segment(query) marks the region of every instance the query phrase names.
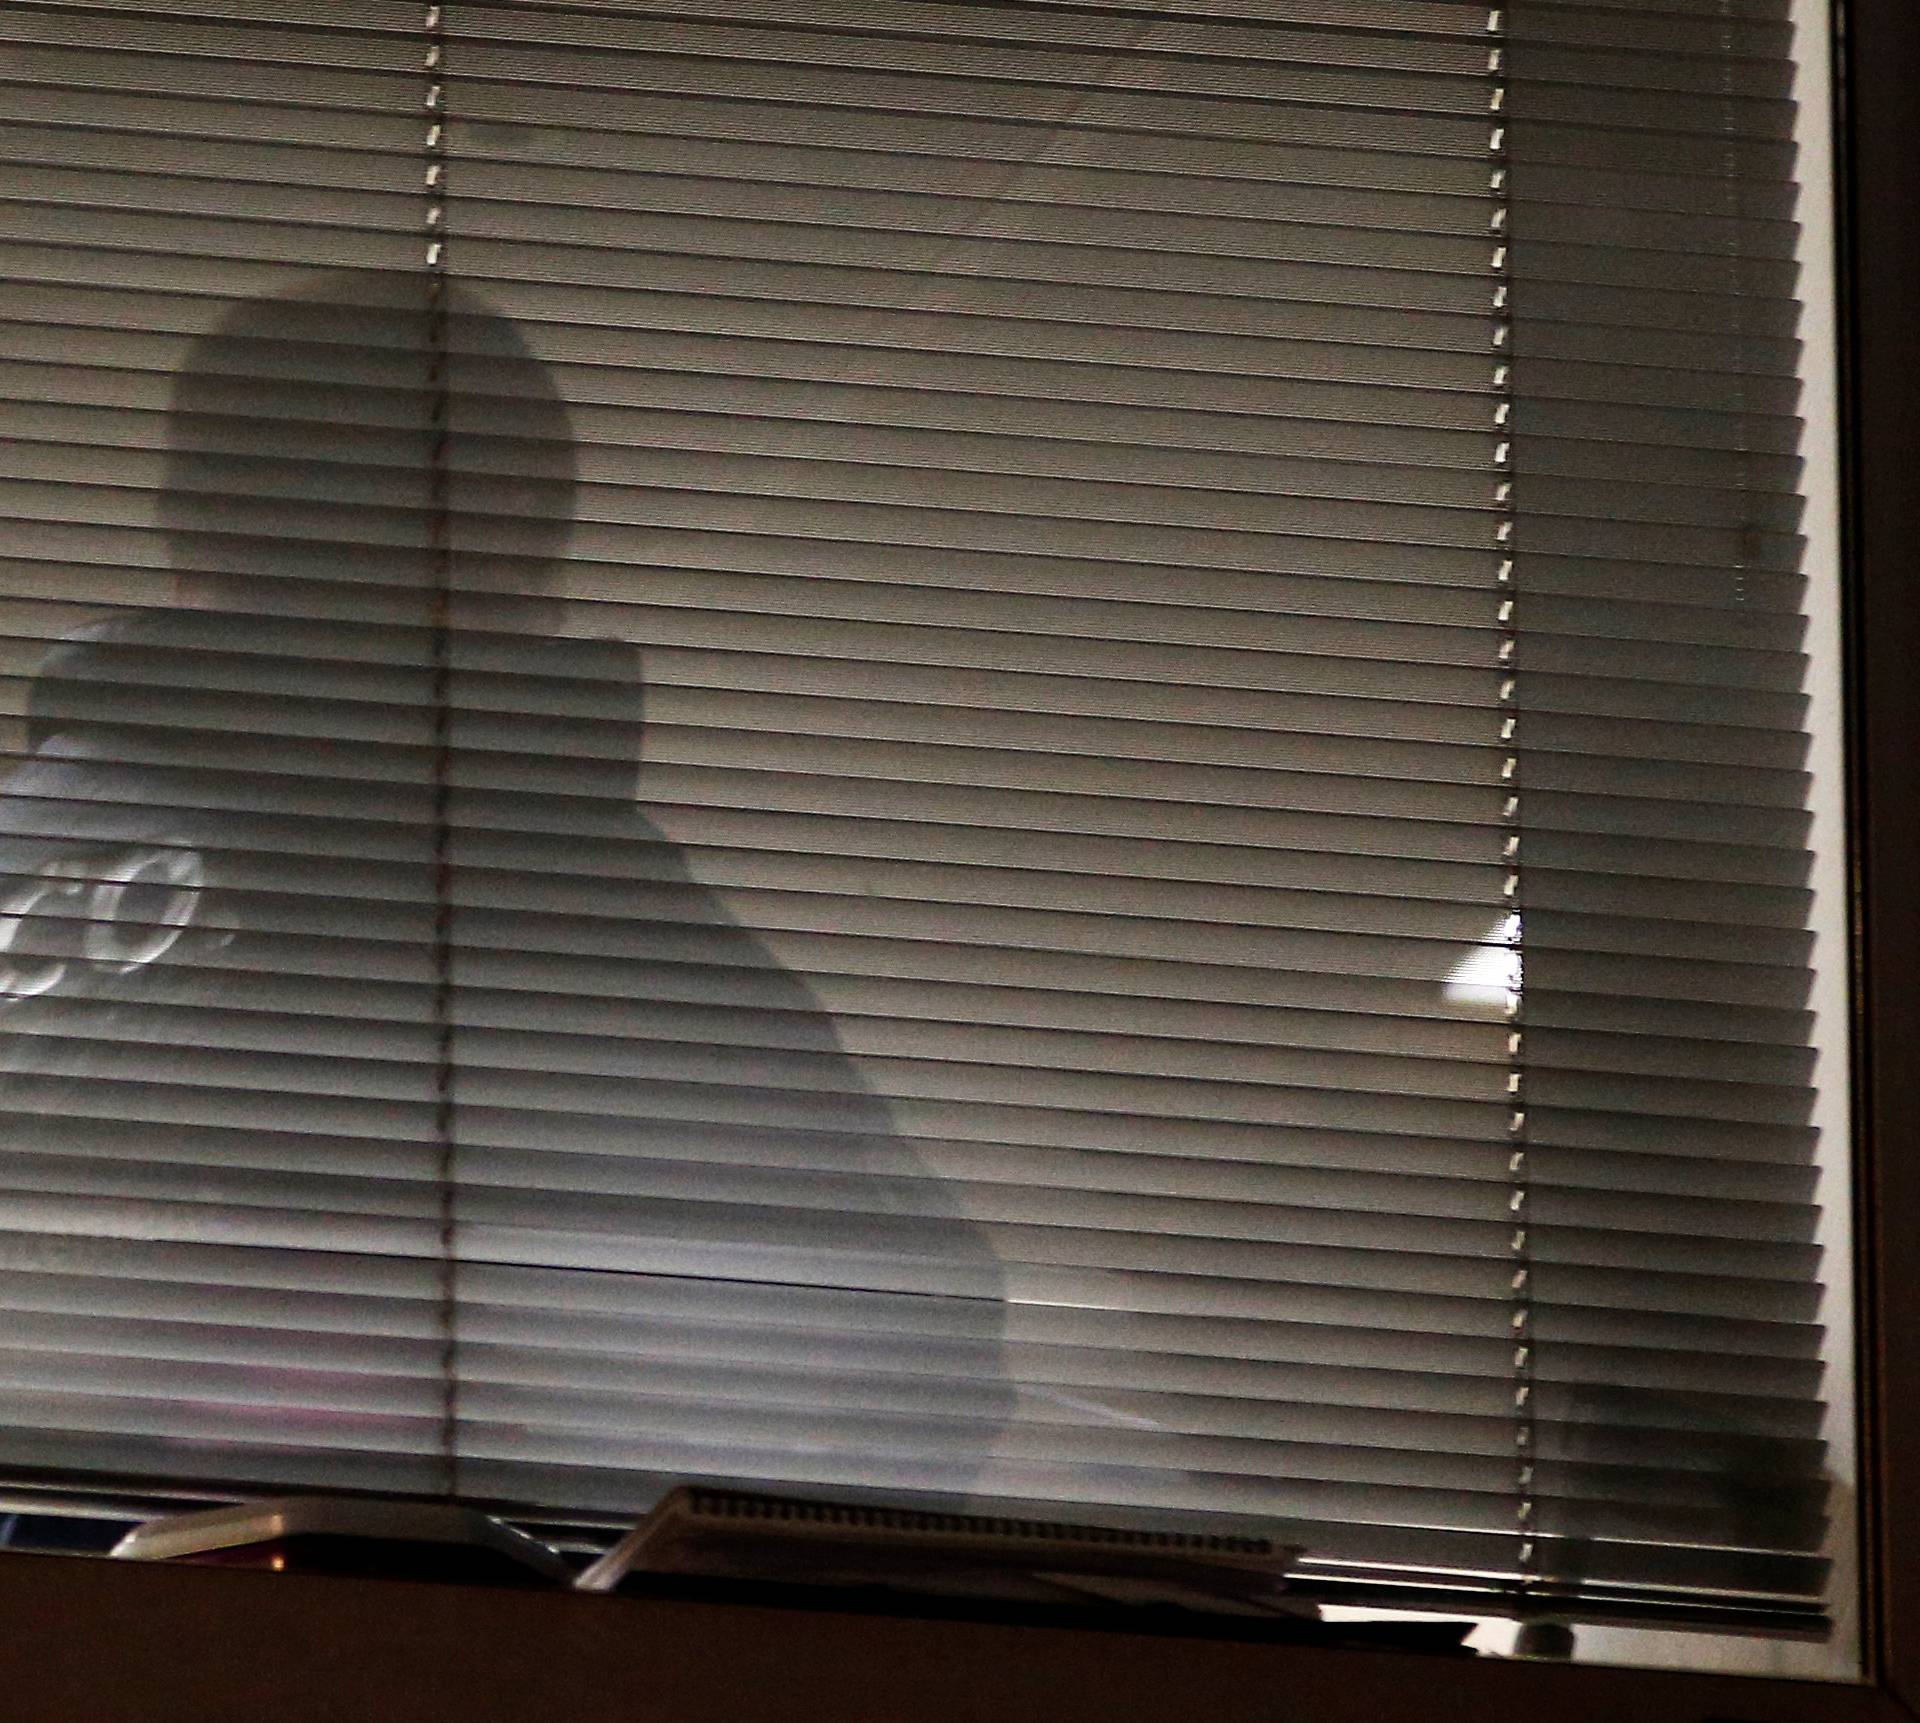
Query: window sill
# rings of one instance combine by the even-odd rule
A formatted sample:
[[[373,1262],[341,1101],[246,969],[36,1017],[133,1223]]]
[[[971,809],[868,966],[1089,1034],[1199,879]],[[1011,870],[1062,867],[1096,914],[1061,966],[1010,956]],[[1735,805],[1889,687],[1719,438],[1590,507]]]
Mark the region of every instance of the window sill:
[[[1674,1723],[1893,1723],[1912,1714],[1872,1687],[1272,1645],[1036,1626],[268,1574],[18,1554],[0,1560],[0,1690],[13,1723],[107,1723],[181,1716],[203,1723],[336,1723],[345,1716],[409,1723],[538,1717],[545,1723],[751,1723],[831,1717],[835,1723],[1003,1723],[1028,1718],[1064,1723],[1193,1716],[1198,1698],[1210,1723],[1264,1723],[1295,1716],[1321,1723],[1495,1723],[1552,1717],[1556,1723],[1599,1723],[1634,1714]]]

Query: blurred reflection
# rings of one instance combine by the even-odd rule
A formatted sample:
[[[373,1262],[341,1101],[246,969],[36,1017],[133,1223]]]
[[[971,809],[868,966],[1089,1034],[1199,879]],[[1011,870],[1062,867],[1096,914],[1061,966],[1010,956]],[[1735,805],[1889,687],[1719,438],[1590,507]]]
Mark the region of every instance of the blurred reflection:
[[[555,384],[509,323],[457,288],[442,331],[416,278],[337,274],[237,308],[192,348],[175,394],[163,499],[178,602],[114,615],[53,647],[31,689],[29,757],[0,799],[7,891],[0,913],[2,1183],[70,1193],[78,1226],[112,1197],[147,1201],[147,1236],[262,1248],[427,1256],[441,1249],[439,1192],[452,1157],[463,1488],[492,1496],[631,1507],[637,1472],[965,1490],[1003,1423],[999,1276],[990,1250],[890,1127],[811,993],[690,872],[686,858],[637,807],[644,711],[638,651],[623,640],[571,636],[553,573],[574,510],[575,448]],[[297,1292],[285,1293],[282,1319],[244,1345],[277,1412],[230,1395],[217,1465],[232,1471],[239,1449],[290,1442],[421,1446],[439,1392],[418,1351],[382,1367],[413,1384],[314,1373]],[[138,1350],[139,1282],[127,1280],[98,1340]],[[340,1429],[334,1390],[364,1410]],[[436,475],[435,423],[450,430]]]

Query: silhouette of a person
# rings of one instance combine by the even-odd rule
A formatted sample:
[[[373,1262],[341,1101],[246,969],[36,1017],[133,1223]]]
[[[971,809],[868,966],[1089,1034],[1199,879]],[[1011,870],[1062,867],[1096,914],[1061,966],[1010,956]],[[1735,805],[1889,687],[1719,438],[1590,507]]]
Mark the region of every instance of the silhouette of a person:
[[[420,1260],[451,1249],[462,1491],[490,1499],[630,1511],[660,1481],[689,1476],[916,1491],[967,1490],[1005,1423],[1000,1278],[991,1250],[891,1126],[810,990],[730,913],[644,813],[640,656],[628,642],[568,635],[552,572],[574,511],[575,453],[565,406],[513,326],[456,285],[434,315],[421,277],[339,272],[239,306],[193,347],[174,393],[162,500],[177,602],[114,614],[54,648],[31,689],[29,749],[0,814],[0,1148],[15,1169],[82,1154],[91,1199],[155,1202],[152,1236],[285,1252],[342,1247]],[[304,1442],[344,1450],[329,1478],[391,1482],[396,1462],[355,1464],[346,1449],[430,1450],[434,1368],[416,1346],[414,1393],[344,1393],[376,1410],[357,1424],[319,1406],[351,1373],[312,1377],[318,1309],[286,1290],[280,1317],[241,1348],[266,1373],[224,1385],[229,1417],[203,1468],[316,1481],[311,1460],[273,1457]],[[129,1279],[108,1349],[139,1328],[139,1281]],[[451,1240],[438,1198],[452,1172]]]

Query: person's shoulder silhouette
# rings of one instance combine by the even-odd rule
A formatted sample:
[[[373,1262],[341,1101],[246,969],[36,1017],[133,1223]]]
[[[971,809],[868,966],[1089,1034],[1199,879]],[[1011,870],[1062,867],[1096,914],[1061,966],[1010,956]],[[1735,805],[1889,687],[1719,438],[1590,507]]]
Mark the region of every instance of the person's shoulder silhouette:
[[[308,1156],[313,1201],[428,1221],[451,1166],[460,1287],[478,1299],[625,1300],[629,1440],[585,1444],[526,1423],[527,1465],[965,1488],[1004,1424],[1000,1272],[979,1231],[891,1125],[811,988],[732,912],[646,810],[641,649],[575,630],[556,573],[573,510],[577,453],[558,389],[513,325],[457,285],[431,303],[419,277],[338,273],[236,307],[190,350],[175,391],[159,515],[175,577],[172,601],[99,619],[50,650],[29,695],[28,752],[0,802],[0,1029],[0,1156],[82,1153],[120,1132],[85,1182],[101,1198],[152,1194],[155,1172],[126,1150],[128,1121],[179,1170],[174,1209],[189,1236],[295,1250],[325,1228],[260,1196],[272,1169],[284,1202]]]

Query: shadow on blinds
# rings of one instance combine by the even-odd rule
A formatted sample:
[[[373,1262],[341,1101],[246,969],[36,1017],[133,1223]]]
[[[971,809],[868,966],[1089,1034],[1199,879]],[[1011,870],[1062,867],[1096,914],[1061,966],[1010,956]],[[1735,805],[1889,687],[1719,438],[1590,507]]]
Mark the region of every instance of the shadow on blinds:
[[[1815,1204],[1805,605],[1792,86],[1784,65],[1737,89],[1729,73],[1656,100],[1660,118],[1637,128],[1617,92],[1583,107],[1573,58],[1526,39],[1515,45],[1510,145],[1519,822],[1525,831],[1518,911],[1449,982],[1512,991],[1524,1038],[1528,1232],[1538,1366],[1532,1527],[1546,1584],[1595,1596],[1612,1584],[1675,1584],[1820,1596],[1830,1499],[1823,1438],[1822,1269]],[[1758,11],[1752,32],[1780,28],[1785,8]]]
[[[61,1452],[77,1430],[112,1470],[416,1490],[456,1487],[485,1500],[631,1511],[661,1478],[745,1478],[964,1493],[1004,1425],[1000,1272],[990,1248],[898,1135],[809,988],[708,890],[635,801],[645,725],[638,649],[569,635],[553,572],[572,520],[575,460],[566,407],[513,326],[459,286],[435,309],[425,277],[339,272],[237,307],[192,347],[175,389],[162,500],[177,602],[124,610],[54,645],[30,690],[30,756],[5,797],[4,1106],[10,1182],[45,1199],[50,1232],[122,1240],[114,1270],[92,1277],[82,1355],[11,1414]]]

